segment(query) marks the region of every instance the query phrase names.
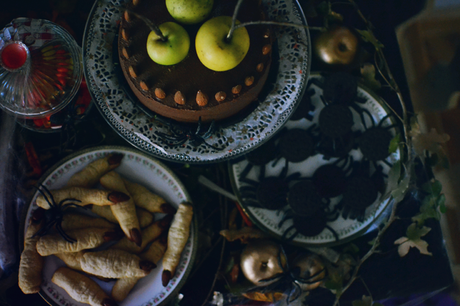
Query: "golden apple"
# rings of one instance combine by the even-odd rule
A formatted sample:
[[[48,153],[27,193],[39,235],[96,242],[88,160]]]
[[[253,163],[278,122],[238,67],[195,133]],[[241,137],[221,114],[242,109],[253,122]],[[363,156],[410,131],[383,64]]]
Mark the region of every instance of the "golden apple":
[[[314,42],[314,50],[317,56],[325,63],[334,65],[348,65],[352,63],[358,51],[358,37],[348,28],[344,26],[336,26],[318,35]]]
[[[267,281],[261,281],[263,280],[271,278],[278,274],[280,274],[284,271],[280,265],[279,257],[281,257],[281,262],[283,266],[287,260],[280,251],[280,246],[271,240],[261,239],[250,243],[245,248],[241,254],[240,261],[241,269],[244,275],[249,281],[258,286],[265,286],[277,280]]]

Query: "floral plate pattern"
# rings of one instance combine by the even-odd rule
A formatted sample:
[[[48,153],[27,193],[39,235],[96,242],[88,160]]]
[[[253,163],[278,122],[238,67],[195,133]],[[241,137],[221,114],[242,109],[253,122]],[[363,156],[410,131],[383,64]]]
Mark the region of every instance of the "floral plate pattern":
[[[292,243],[304,246],[329,246],[344,243],[365,232],[370,230],[385,218],[391,203],[387,200],[381,201],[382,193],[365,211],[363,220],[339,217],[339,219],[327,223],[336,233],[337,237],[327,227],[318,235],[308,237],[300,234],[293,239]],[[239,188],[249,185],[241,180],[241,174],[249,163],[245,158],[239,158],[229,161],[229,168],[233,189],[243,210],[253,222],[269,233],[278,238],[282,238],[287,229],[294,224],[291,220],[287,220],[280,228],[279,224],[287,210],[287,206],[277,211],[245,204]],[[320,111],[325,107],[322,101],[322,89],[318,84],[324,80],[322,76],[316,73],[312,73],[307,88],[306,96],[309,95],[313,106],[312,110],[305,116],[299,120],[289,120],[285,126],[286,129],[308,129],[317,124]],[[360,84],[358,88],[357,99],[363,103],[360,107],[368,110],[375,122],[382,122],[382,127],[389,127],[394,125],[393,117],[388,117],[389,112],[382,99]],[[323,165],[333,163],[339,159],[335,157],[327,158],[320,154],[316,154],[300,162],[289,162],[287,176],[298,171],[302,177],[312,177],[316,169]],[[387,176],[391,167],[399,158],[399,151],[389,155],[384,161],[378,161],[377,165],[382,167],[383,178]],[[284,166],[284,157],[275,166],[271,161],[265,165],[265,177],[280,175]],[[366,128],[361,124],[360,117],[356,111],[352,110],[354,123],[351,131],[362,131]],[[255,181],[259,181],[259,170],[256,166],[251,168],[246,177]],[[363,156],[359,149],[355,148],[350,151],[349,155],[356,161],[362,160]],[[330,208],[341,200],[341,195],[331,199]],[[366,127],[371,125],[370,119],[366,118]],[[390,132],[395,136],[395,128],[389,128]]]
[[[271,88],[268,94],[251,113],[237,122],[225,126],[216,124],[216,129],[206,141],[210,146],[204,144],[194,145],[188,141],[182,145],[173,146],[159,135],[171,132],[169,128],[141,109],[140,103],[130,99],[130,95],[125,90],[116,72],[113,55],[114,40],[118,33],[118,26],[122,11],[123,0],[95,1],[87,22],[83,42],[84,73],[91,93],[99,111],[109,124],[127,141],[144,152],[160,158],[178,162],[195,163],[217,162],[234,158],[258,146],[278,131],[287,121],[303,95],[310,71],[311,49],[309,31],[301,27],[276,27],[276,38],[279,57],[278,67],[271,68],[276,74],[274,84],[265,84]],[[264,0],[270,20],[308,25],[299,4],[292,0]]]
[[[115,171],[130,180],[141,184],[162,197],[176,207],[183,201],[191,201],[187,191],[172,171],[155,159],[135,149],[115,146],[104,146],[77,152],[70,156],[46,173],[41,180],[41,184],[51,190],[64,187],[68,179],[75,173],[81,170],[91,162],[111,153],[120,153],[124,155],[122,162]],[[139,281],[125,300],[120,303],[121,306],[135,305],[152,306],[167,304],[184,284],[191,270],[196,256],[197,244],[197,222],[195,217],[192,224],[190,237],[183,251],[176,273],[167,286],[163,287],[161,280],[162,265],[161,261],[150,274]],[[55,270],[65,264],[55,256],[46,256],[43,272],[43,281],[40,294],[50,305],[64,305],[68,306],[87,305],[75,301],[61,288],[50,281]],[[24,233],[27,229],[32,212],[37,208],[35,200],[40,193],[36,192],[28,209],[25,220]],[[93,278],[106,293],[110,294],[114,281],[106,282]],[[162,217],[160,213],[155,219],[159,219]]]

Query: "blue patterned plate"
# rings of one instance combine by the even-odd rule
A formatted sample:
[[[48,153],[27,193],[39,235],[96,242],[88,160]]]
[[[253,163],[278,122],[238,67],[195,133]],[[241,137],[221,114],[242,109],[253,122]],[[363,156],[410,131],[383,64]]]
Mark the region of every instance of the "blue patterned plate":
[[[81,170],[89,163],[111,153],[120,153],[124,155],[120,166],[114,170],[127,179],[141,184],[162,197],[176,207],[183,201],[192,202],[185,188],[172,171],[160,162],[137,150],[129,148],[114,146],[106,146],[93,148],[75,153],[59,163],[45,174],[39,183],[51,190],[62,188],[73,174]],[[122,306],[147,305],[151,306],[168,304],[184,284],[193,266],[197,249],[197,222],[194,218],[189,239],[183,252],[176,273],[167,286],[163,287],[161,280],[162,266],[161,261],[150,274],[139,281],[124,301],[118,305]],[[57,268],[65,264],[58,258],[52,255],[46,257],[43,272],[43,281],[40,294],[50,305],[82,306],[88,304],[82,304],[75,301],[61,288],[51,282],[52,275]],[[37,208],[35,200],[39,193],[36,191],[26,215],[24,231],[26,231],[32,211]],[[106,282],[93,278],[102,288],[106,293],[110,294],[114,281]],[[160,213],[155,219],[159,219],[162,217]]]
[[[181,145],[173,146],[159,135],[171,133],[171,129],[143,111],[134,100],[130,98],[119,78],[114,63],[113,43],[118,31],[118,24],[123,10],[120,7],[125,1],[109,0],[112,5],[96,0],[89,16],[83,41],[84,74],[95,104],[106,121],[127,141],[144,152],[160,158],[177,162],[192,163],[206,163],[223,161],[237,157],[258,146],[273,135],[286,123],[302,96],[309,76],[311,56],[310,36],[308,30],[298,27],[276,27],[277,48],[279,55],[278,67],[272,67],[272,71],[277,71],[273,84],[267,84],[269,92],[256,109],[237,122],[224,126],[218,123],[212,135],[205,141],[212,146],[204,144],[195,146],[188,141]],[[269,19],[306,25],[306,20],[299,4],[292,0],[263,0],[268,9]]]
[[[338,218],[327,223],[327,227],[322,230],[317,236],[305,236],[299,233],[291,242],[295,244],[305,246],[329,246],[344,243],[370,230],[381,221],[390,205],[388,200],[381,201],[382,194],[380,192],[377,199],[364,210],[352,210],[346,214],[341,213]],[[286,237],[290,237],[296,231],[289,229],[293,224],[292,219],[287,219],[280,227],[280,222],[288,212],[288,205],[278,210],[269,210],[256,205],[251,205],[250,198],[242,195],[242,190],[251,185],[242,180],[242,176],[259,183],[260,166],[247,167],[249,163],[247,159],[240,158],[229,161],[230,175],[234,192],[238,197],[240,205],[253,222],[277,238],[281,238],[287,233]],[[387,129],[394,136],[396,132],[393,117],[388,117],[389,111],[382,99],[360,84],[358,88],[356,101],[359,101],[359,108],[365,109],[372,118],[364,115],[365,127],[358,112],[352,108],[353,122],[351,129],[356,135],[372,127],[372,121]],[[319,115],[324,106],[322,99],[323,90],[321,86],[324,77],[312,72],[305,97],[310,96],[312,106],[309,111],[304,111],[300,117],[297,112],[291,117],[297,120],[289,120],[285,126],[287,130],[297,129],[306,130],[313,129],[318,123]],[[300,162],[288,162],[287,176],[297,172],[304,178],[312,178],[315,172],[320,166],[337,162],[342,165],[343,161],[336,157],[326,158],[323,154],[316,153]],[[370,173],[376,173],[378,168],[384,183],[389,172],[391,165],[399,159],[399,152],[395,152],[384,159],[374,163],[370,162]],[[281,158],[275,165],[273,160],[265,164],[265,177],[280,176],[285,165],[285,159]],[[346,155],[354,162],[366,162],[359,148],[355,147]],[[327,206],[330,210],[342,200],[342,194],[331,198]],[[306,140],[298,139],[298,143]],[[291,186],[296,181],[290,181]],[[305,108],[299,107],[299,111]],[[244,169],[250,169],[249,173]]]

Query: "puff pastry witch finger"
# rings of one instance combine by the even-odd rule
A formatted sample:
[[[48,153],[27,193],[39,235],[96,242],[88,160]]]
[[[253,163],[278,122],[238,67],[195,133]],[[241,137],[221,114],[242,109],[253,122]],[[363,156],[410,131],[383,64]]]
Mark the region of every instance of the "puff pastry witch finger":
[[[59,189],[49,191],[53,198],[55,203],[57,204],[65,200],[70,200],[65,203],[72,203],[76,204],[80,206],[85,206],[90,204],[103,206],[106,205],[112,205],[117,203],[124,202],[130,199],[126,192],[124,193],[116,191],[105,190],[84,188],[80,187],[71,187],[67,188]],[[36,202],[38,206],[47,210],[50,209],[50,199],[42,194],[37,197]]]
[[[159,239],[158,239],[153,242],[148,249],[138,256],[142,259],[147,260],[156,264],[160,261],[163,256],[166,249],[167,239],[166,231]],[[116,302],[120,302],[126,298],[129,293],[141,278],[142,277],[127,277],[125,278],[121,278],[116,281],[112,289],[112,296]]]
[[[39,238],[34,236],[41,228],[44,222],[44,219],[38,220],[31,219],[25,235],[24,248],[21,254],[19,266],[18,281],[18,285],[24,294],[31,294],[39,292],[42,281],[42,272],[44,259],[42,257],[36,250],[36,244]]]
[[[143,277],[149,274],[152,269],[156,267],[155,264],[147,260],[141,260],[139,256],[130,253],[122,250],[102,250],[104,251],[90,252],[86,252],[81,259],[81,266],[82,270],[88,273],[108,278],[139,277]]]
[[[133,200],[130,198],[129,200],[112,205],[111,208],[113,214],[116,218],[121,228],[129,240],[133,241],[139,246],[141,245],[142,241],[139,222],[137,217],[136,208]],[[114,171],[110,171],[102,177],[101,176],[100,183],[104,188],[112,190],[121,192],[129,195],[124,183],[120,175]]]
[[[93,306],[114,306],[118,304],[104,292],[98,284],[87,276],[66,267],[60,267],[55,272],[52,277],[51,281],[58,286],[62,288],[75,300],[79,302],[89,304]]]
[[[98,206],[94,205],[91,207],[91,211],[100,216],[106,219],[111,222],[118,224],[118,221],[113,214],[111,209],[110,206]],[[136,208],[136,212],[141,229],[146,227],[150,225],[154,220],[154,215],[148,211],[144,209],[137,207]]]
[[[97,218],[82,214],[76,213],[65,213],[62,219],[61,226],[64,231],[71,230],[86,228],[91,227],[98,228],[115,229],[118,225],[110,222],[102,218]],[[111,208],[106,207],[109,209]]]
[[[179,263],[181,254],[186,244],[190,234],[190,227],[193,215],[193,208],[191,204],[185,202],[180,204],[169,229],[168,234],[167,249],[164,256],[163,261],[162,284],[166,286],[175,273],[176,268]]]
[[[125,237],[124,237],[110,248],[115,249],[119,249],[136,254],[140,253],[143,251],[147,244],[158,238],[159,236],[169,228],[173,215],[167,215],[161,219],[154,222],[149,226],[142,230],[142,244],[139,246],[134,243],[130,241]]]
[[[113,153],[115,154],[110,154],[102,158],[96,160],[87,165],[85,168],[71,176],[66,185],[68,187],[76,186],[77,187],[83,187],[90,188],[95,186],[103,175],[119,166],[123,158],[123,154],[117,153]]]
[[[100,228],[88,228],[82,229],[68,231],[67,235],[76,240],[76,242],[67,242],[61,235],[57,234],[46,235],[39,238],[37,242],[37,250],[40,255],[46,256],[58,253],[69,252],[77,252],[82,250],[95,248],[106,242],[119,239],[123,234],[117,230]]]
[[[175,213],[175,208],[164,199],[158,195],[153,193],[145,187],[137,183],[132,182],[124,178],[123,180],[128,191],[134,201],[136,206],[143,208],[152,213],[162,213],[171,214]]]

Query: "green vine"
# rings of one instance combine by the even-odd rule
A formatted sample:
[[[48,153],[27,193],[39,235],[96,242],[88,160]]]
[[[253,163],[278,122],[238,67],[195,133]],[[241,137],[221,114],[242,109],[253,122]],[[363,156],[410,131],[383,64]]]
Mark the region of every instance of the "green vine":
[[[351,5],[364,24],[365,29],[355,29],[363,41],[373,46],[374,54],[374,64],[365,64],[360,68],[361,75],[365,82],[371,89],[378,90],[384,86],[390,88],[397,98],[401,108],[401,114],[397,113],[387,102],[386,105],[401,124],[402,132],[394,137],[389,146],[390,153],[400,151],[400,160],[393,165],[389,173],[386,191],[381,200],[388,200],[393,203],[392,209],[388,219],[379,230],[367,253],[350,264],[353,268],[348,278],[344,282],[344,275],[331,274],[325,285],[336,295],[334,306],[339,305],[342,296],[356,280],[360,279],[359,272],[361,267],[373,254],[377,253],[383,236],[391,225],[398,219],[397,212],[398,206],[408,193],[417,190],[426,195],[423,199],[419,212],[412,218],[412,222],[406,230],[406,236],[400,238],[395,241],[395,245],[398,245],[398,252],[401,257],[405,256],[411,248],[417,248],[421,254],[431,255],[427,248],[428,244],[423,238],[431,229],[425,225],[425,220],[433,218],[439,220],[441,213],[445,212],[445,199],[440,181],[434,179],[426,183],[421,187],[417,185],[417,178],[415,172],[416,161],[420,161],[427,167],[433,167],[436,165],[449,166],[441,145],[450,138],[446,135],[441,135],[433,131],[424,134],[420,130],[416,116],[409,114],[401,91],[390,69],[384,53],[384,46],[374,34],[372,24],[363,14],[354,0],[348,0],[347,4]],[[332,1],[325,1],[316,6],[316,11],[323,14],[325,27],[328,28],[331,21],[342,21],[341,15],[332,10],[333,5]],[[361,300],[353,301],[352,306],[376,306],[381,304],[373,301],[372,296],[363,296]],[[383,80],[383,84],[376,78],[377,74]]]

